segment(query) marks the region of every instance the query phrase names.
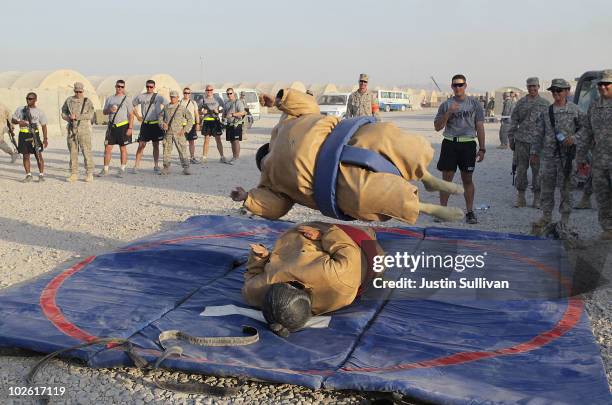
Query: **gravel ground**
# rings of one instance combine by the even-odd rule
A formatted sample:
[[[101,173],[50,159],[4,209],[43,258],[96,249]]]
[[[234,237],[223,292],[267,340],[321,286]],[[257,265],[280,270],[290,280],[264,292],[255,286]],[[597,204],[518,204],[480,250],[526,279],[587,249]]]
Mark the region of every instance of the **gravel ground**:
[[[253,156],[259,145],[266,142],[278,116],[265,116],[250,130],[247,141],[242,143],[242,159],[233,166],[218,163],[218,154],[212,145],[208,165],[193,165],[193,176],[182,176],[176,163],[170,177],[154,176],[150,145],[141,172],[121,179],[112,176],[89,183],[81,181],[71,184],[66,182],[68,156],[64,139],[58,136],[51,139],[45,155],[47,166],[47,180],[44,184],[32,183],[22,185],[23,169],[19,164],[11,164],[7,155],[0,155],[0,286],[6,287],[62,266],[71,261],[117,248],[132,240],[169,228],[193,215],[207,214],[240,215],[239,206],[226,196],[235,184],[249,188],[257,183],[258,175]],[[316,391],[296,386],[246,382],[239,396],[230,400],[194,395],[177,394],[151,387],[137,370],[125,369],[92,370],[72,362],[55,360],[41,371],[36,380],[47,385],[67,387],[65,396],[51,399],[51,403],[111,403],[115,404],[168,403],[172,404],[247,403],[368,403],[374,396],[366,393],[327,391]],[[488,150],[485,161],[477,165],[475,176],[477,190],[475,207],[483,204],[491,206],[488,210],[477,211],[479,225],[468,225],[462,222],[445,225],[452,227],[519,233],[529,233],[531,222],[539,218],[539,211],[531,208],[512,209],[514,194],[511,184],[511,151],[497,149],[499,124],[486,124]],[[587,307],[610,382],[612,378],[611,350],[612,344],[611,291],[600,289],[587,298]],[[441,136],[433,131],[433,111],[382,114],[384,119],[394,121],[401,127],[428,137],[438,150]],[[6,397],[9,386],[21,385],[24,376],[39,357],[5,356],[0,356],[0,397]],[[590,240],[600,233],[595,210],[584,210],[573,213],[573,224],[583,239]],[[163,371],[163,377],[181,380],[191,379],[219,385],[236,385],[236,379],[210,377]],[[286,219],[298,222],[324,218],[307,208],[297,207],[290,212]],[[104,127],[97,127],[94,136],[94,157],[97,164],[101,165]],[[427,202],[436,202],[437,195],[422,191],[421,199]],[[428,216],[420,216],[417,226],[435,225]],[[463,198],[451,197],[451,203],[463,208]],[[605,260],[605,251],[600,265],[610,271],[611,261]],[[134,156],[135,144],[128,148],[130,159]],[[33,400],[23,398],[13,403],[29,403]],[[118,164],[118,155],[114,154],[112,164]],[[393,221],[385,225],[402,225]],[[226,142],[226,155],[231,155]],[[434,162],[430,168],[436,174]],[[201,138],[197,144],[200,152]],[[593,243],[583,243],[583,248]]]

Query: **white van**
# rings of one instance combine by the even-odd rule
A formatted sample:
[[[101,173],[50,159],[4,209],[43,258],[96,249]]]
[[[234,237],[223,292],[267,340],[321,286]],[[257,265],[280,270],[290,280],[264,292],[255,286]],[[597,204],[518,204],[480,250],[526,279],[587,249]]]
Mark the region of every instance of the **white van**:
[[[326,93],[318,97],[317,101],[319,105],[320,109],[322,115],[330,115],[339,117],[344,118],[346,114],[347,110],[348,96],[349,98],[350,93]]]

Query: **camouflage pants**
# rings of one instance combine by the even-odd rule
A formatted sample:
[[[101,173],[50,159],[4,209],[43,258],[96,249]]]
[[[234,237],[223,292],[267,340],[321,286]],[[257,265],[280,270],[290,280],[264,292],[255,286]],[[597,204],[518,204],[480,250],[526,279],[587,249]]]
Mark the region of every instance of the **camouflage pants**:
[[[92,156],[91,136],[91,132],[86,130],[80,129],[76,136],[68,135],[67,140],[67,144],[70,156],[70,161],[69,166],[72,174],[78,174],[78,155],[79,147],[82,152],[87,173],[93,173],[94,168],[94,164]]]
[[[190,160],[186,159],[187,153],[187,141],[185,135],[174,135],[168,131],[164,136],[163,143],[163,166],[167,168],[170,167],[174,141],[173,142],[173,138],[177,143],[177,147],[182,166],[184,168],[189,167],[189,161]]]
[[[599,222],[603,230],[608,231],[612,231],[612,167],[603,168],[594,166],[592,172],[593,186],[598,206],[598,216]]]
[[[13,150],[4,140],[4,134],[0,135],[0,149],[8,154],[13,154]]]
[[[543,163],[541,178],[541,208],[544,213],[552,213],[555,203],[555,188],[558,183],[561,199],[559,207],[559,213],[570,214],[572,207],[572,195],[571,191],[572,187],[571,180],[571,176],[565,177],[563,174],[563,165],[559,157],[546,157]]]
[[[508,131],[510,127],[511,126],[509,121],[502,121],[499,132],[499,136],[500,144],[503,145],[507,145],[509,144],[508,137]]]
[[[538,162],[534,164],[530,163],[530,156],[531,144],[526,142],[519,141],[515,141],[515,148],[514,152],[517,164],[516,183],[516,189],[519,191],[526,191],[528,183],[527,171],[531,166],[532,176],[532,180],[531,185],[534,192],[540,192],[540,181],[539,177],[540,163]]]

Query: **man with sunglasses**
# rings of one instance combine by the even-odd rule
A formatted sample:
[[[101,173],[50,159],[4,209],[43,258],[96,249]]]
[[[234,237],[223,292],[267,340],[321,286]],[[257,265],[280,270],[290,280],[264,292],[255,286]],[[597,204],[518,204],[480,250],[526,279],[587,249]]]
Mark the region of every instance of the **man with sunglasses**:
[[[134,173],[138,172],[140,162],[147,143],[152,141],[153,145],[154,171],[160,173],[159,162],[159,142],[164,139],[164,134],[160,127],[158,118],[163,108],[163,106],[167,104],[167,100],[161,95],[155,92],[155,81],[151,80],[146,80],[146,92],[139,95],[134,98],[132,104],[134,108],[134,113],[138,121],[142,122],[138,142],[139,143],[135,158]],[[141,114],[136,107],[140,105]]]
[[[607,240],[612,240],[612,69],[602,71],[602,75],[597,84],[600,97],[589,106],[586,116],[583,136],[578,140],[577,161],[579,169],[585,170],[587,153],[592,150],[592,181],[598,207],[598,218],[603,231],[600,239]]]
[[[71,174],[67,179],[68,182],[75,182],[78,178],[78,153],[80,149],[83,156],[86,169],[86,182],[93,181],[94,162],[93,161],[91,139],[92,133],[91,120],[94,114],[94,108],[93,104],[89,98],[84,97],[84,85],[79,82],[74,82],[74,91],[75,95],[67,98],[61,109],[61,115],[62,119],[68,122],[67,131],[67,143],[70,156],[70,161],[69,166]]]
[[[232,164],[239,160],[240,152],[240,141],[242,141],[242,130],[244,118],[246,111],[242,102],[238,100],[233,88],[228,88],[226,92],[228,99],[224,106],[223,114],[226,121],[226,141],[230,141],[233,157],[225,163]]]
[[[511,115],[508,137],[510,147],[514,152],[517,166],[516,173],[516,186],[518,193],[514,207],[526,207],[525,192],[528,184],[527,171],[531,166],[532,176],[532,189],[534,193],[532,207],[540,208],[540,179],[539,175],[540,163],[534,151],[533,145],[538,141],[538,135],[540,126],[539,122],[541,114],[547,110],[550,103],[539,95],[539,79],[531,76],[526,82],[528,94],[518,101]]]
[[[39,172],[39,182],[45,182],[44,171],[44,162],[42,154],[43,149],[48,147],[47,124],[48,120],[44,112],[36,106],[37,98],[36,93],[31,92],[26,95],[27,106],[17,108],[12,117],[12,124],[19,124],[18,152],[22,154],[23,158],[23,164],[26,174],[22,182],[32,182],[32,176],[30,170],[30,154],[34,154],[37,161]],[[42,146],[40,139],[40,131],[39,127],[42,128],[43,137]]]
[[[224,156],[223,145],[221,140],[222,126],[219,117],[220,110],[222,110],[224,104],[222,99],[218,96],[214,94],[214,87],[208,83],[205,88],[205,96],[202,100],[201,110],[202,112],[202,134],[204,137],[202,163],[207,163],[210,137],[214,136],[216,144],[220,157],[220,163],[226,163],[226,160]]]
[[[197,133],[200,129],[200,120],[199,109],[197,105],[196,101],[191,99],[191,90],[188,86],[183,89],[183,98],[180,102],[181,106],[191,113],[194,123],[190,129],[186,127],[186,140],[188,141],[190,156],[190,163],[195,164],[199,163],[195,156],[195,141],[198,137]]]
[[[459,168],[464,189],[464,197],[466,204],[466,222],[470,224],[477,224],[477,219],[473,211],[473,204],[475,192],[475,188],[472,177],[476,161],[480,162],[484,159],[485,151],[484,110],[480,102],[475,98],[465,94],[467,84],[465,76],[460,73],[452,77],[451,85],[454,95],[440,105],[434,121],[434,127],[437,132],[444,129],[440,155],[437,167],[442,173],[444,181],[452,182],[457,168]],[[449,193],[440,191],[440,203],[443,207],[448,205]],[[476,141],[478,139],[478,149]]]
[[[538,165],[541,157],[543,165],[541,180],[541,208],[544,215],[534,224],[534,233],[540,233],[546,226],[552,222],[552,212],[554,208],[554,194],[558,179],[562,179],[559,185],[561,198],[559,209],[562,225],[568,225],[572,207],[571,198],[571,184],[572,162],[575,155],[576,141],[580,138],[583,131],[584,115],[577,105],[567,101],[571,86],[565,79],[553,79],[551,85],[548,89],[552,94],[554,102],[540,117],[536,141],[532,146],[531,154]]]
[[[362,73],[359,77],[359,89],[349,95],[347,106],[346,118],[362,116],[370,116],[372,115],[376,117],[377,121],[381,121],[378,113],[373,113],[373,105],[378,105],[378,102],[374,96],[374,95],[368,92],[368,74]]]
[[[120,177],[124,177],[127,164],[127,145],[131,143],[132,139],[133,123],[134,114],[132,105],[125,92],[125,81],[120,79],[116,81],[115,87],[116,91],[115,95],[108,97],[105,102],[103,113],[109,116],[108,128],[105,140],[104,163],[104,167],[97,176],[102,177],[109,174],[109,168],[112,150],[114,145],[119,145],[120,151],[120,168],[117,174]]]

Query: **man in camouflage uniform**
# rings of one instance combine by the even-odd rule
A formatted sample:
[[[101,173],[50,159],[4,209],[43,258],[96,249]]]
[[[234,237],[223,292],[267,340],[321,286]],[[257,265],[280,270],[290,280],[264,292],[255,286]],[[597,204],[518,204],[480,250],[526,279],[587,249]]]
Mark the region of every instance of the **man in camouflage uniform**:
[[[347,118],[362,116],[375,116],[376,120],[380,121],[379,113],[374,113],[372,108],[373,104],[378,104],[378,99],[377,101],[374,95],[368,92],[368,74],[361,73],[359,79],[359,86],[358,90],[350,94],[348,99],[346,117]]]
[[[525,191],[528,183],[527,174],[528,168],[531,167],[532,173],[532,188],[534,195],[532,206],[536,208],[540,207],[540,200],[539,159],[534,158],[535,155],[532,150],[538,138],[538,123],[541,113],[547,110],[550,103],[544,99],[538,94],[540,86],[538,77],[532,77],[527,79],[527,86],[528,94],[518,101],[511,115],[510,124],[508,135],[510,148],[514,151],[517,164],[516,185],[518,193],[517,200],[514,207],[526,207]]]
[[[0,104],[0,149],[11,156],[11,163],[15,163],[15,162],[19,156],[18,152],[6,143],[4,139],[4,134],[13,128],[10,122],[10,113],[8,109],[4,105]]]
[[[577,162],[580,168],[585,168],[587,151],[592,150],[592,169],[593,187],[597,201],[599,222],[603,231],[601,239],[612,240],[612,69],[603,70],[602,76],[597,83],[600,98],[592,102],[586,114],[584,134],[578,141]]]
[[[537,141],[532,146],[533,160],[542,160],[543,166],[541,181],[541,207],[544,215],[534,224],[537,228],[542,229],[552,222],[552,213],[554,206],[554,195],[556,183],[560,181],[559,187],[561,198],[559,209],[562,223],[568,224],[572,207],[571,200],[571,182],[572,162],[575,151],[575,144],[582,134],[584,119],[584,115],[577,105],[567,100],[570,90],[570,85],[565,79],[553,79],[551,85],[548,89],[553,94],[554,104],[541,114],[537,134]]]
[[[62,119],[68,122],[67,131],[67,143],[70,156],[70,163],[69,165],[71,173],[67,180],[69,182],[75,182],[78,178],[78,152],[80,148],[83,155],[86,169],[86,177],[85,181],[89,182],[93,181],[94,161],[93,163],[91,141],[92,133],[91,120],[94,114],[94,106],[90,99],[84,97],[84,85],[77,81],[74,85],[74,96],[68,97],[62,107],[61,112]]]
[[[504,93],[504,98],[502,111],[501,116],[501,122],[499,134],[500,144],[497,149],[508,149],[508,131],[510,127],[510,117],[513,111],[516,104],[512,96],[512,92],[509,93]]]
[[[164,131],[163,146],[163,168],[159,174],[162,175],[168,175],[170,171],[171,156],[173,147],[173,142],[176,142],[179,155],[183,169],[183,174],[187,175],[191,174],[189,170],[189,160],[187,157],[187,149],[186,130],[190,130],[194,124],[194,119],[192,115],[186,107],[179,103],[179,92],[173,89],[170,93],[170,103],[165,105],[159,116],[159,122],[160,128]]]

